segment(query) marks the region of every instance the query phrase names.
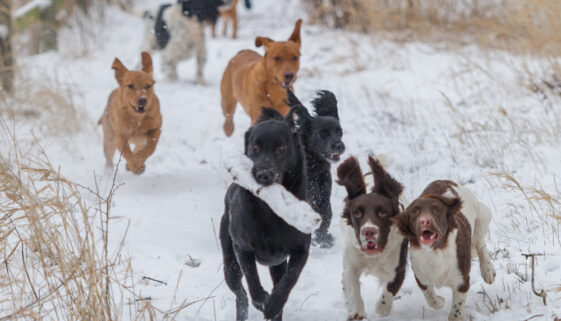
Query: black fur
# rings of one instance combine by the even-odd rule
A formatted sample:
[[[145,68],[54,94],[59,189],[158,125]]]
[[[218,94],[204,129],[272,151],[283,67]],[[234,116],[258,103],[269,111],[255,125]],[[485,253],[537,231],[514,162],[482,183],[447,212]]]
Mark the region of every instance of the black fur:
[[[220,233],[224,262],[224,270],[226,283],[236,296],[237,310],[236,321],[246,320],[248,316],[248,299],[241,278],[245,275],[253,305],[264,313],[265,319],[278,321],[282,320],[282,309],[308,258],[311,235],[303,233],[288,224],[274,213],[267,204],[234,182],[229,188],[225,197],[225,212],[221,220]],[[296,130],[291,111],[284,119],[271,118],[261,120],[245,134],[244,152],[253,162],[252,174],[258,183],[266,185],[278,182],[299,199],[306,200],[306,186],[307,180],[305,158],[299,134]],[[269,267],[274,286],[270,295],[262,288],[257,271],[256,262]]]
[[[159,7],[155,24],[155,34],[157,42],[160,48],[161,49],[165,48],[170,38],[170,34],[167,29],[167,25],[163,18],[163,14],[165,10],[171,6],[171,4],[164,4]]]
[[[332,211],[330,201],[332,184],[331,169],[331,162],[338,161],[340,156],[345,151],[345,146],[342,140],[342,131],[339,120],[337,108],[337,101],[334,94],[328,91],[320,91],[317,98],[312,101],[316,115],[312,117],[292,92],[287,89],[288,102],[291,107],[301,106],[296,112],[299,117],[297,121],[305,150],[308,174],[308,200],[313,209],[322,215],[322,223],[314,235],[314,243],[322,247],[330,247],[334,244],[332,235],[328,232],[332,217]]]
[[[223,0],[178,0],[178,2],[182,4],[182,8],[183,14],[190,18],[195,17],[201,22],[210,22],[215,24],[218,18],[219,14],[219,10],[218,8],[224,4]]]

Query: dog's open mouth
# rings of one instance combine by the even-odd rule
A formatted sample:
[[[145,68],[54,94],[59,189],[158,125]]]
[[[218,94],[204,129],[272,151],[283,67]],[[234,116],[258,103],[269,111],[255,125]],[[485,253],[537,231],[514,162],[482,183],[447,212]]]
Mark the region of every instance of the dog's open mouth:
[[[281,82],[276,76],[275,79],[280,86],[284,89],[289,89],[291,87],[292,83],[292,81],[289,81]]]
[[[368,241],[366,244],[361,247],[362,252],[366,254],[367,255],[375,255],[381,253],[384,249],[384,247],[379,245],[374,241]]]
[[[338,162],[340,160],[341,156],[341,154],[333,153],[334,154],[329,154],[327,158],[329,158],[327,159],[333,162]]]
[[[439,240],[440,236],[439,234],[427,229],[424,229],[422,232],[420,238],[419,236],[419,240],[420,244],[425,245],[431,245]]]
[[[142,114],[146,112],[145,106],[143,105],[135,106],[131,104],[130,105],[133,109],[136,112]]]

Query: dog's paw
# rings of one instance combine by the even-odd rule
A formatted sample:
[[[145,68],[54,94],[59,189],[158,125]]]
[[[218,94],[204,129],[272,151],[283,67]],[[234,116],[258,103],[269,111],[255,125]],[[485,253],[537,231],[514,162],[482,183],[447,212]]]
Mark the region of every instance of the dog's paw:
[[[376,313],[383,317],[387,316],[391,313],[392,309],[393,302],[393,298],[387,298],[383,296],[378,300],[378,301],[376,305]]]
[[[252,305],[258,310],[263,312],[265,308],[266,301],[267,301],[270,295],[265,291],[264,291],[258,295],[255,296],[255,298],[252,298]]]
[[[126,166],[126,170],[133,172],[133,173],[138,175],[142,174],[145,170],[145,166],[144,164],[138,165],[132,165],[129,163],[127,163]]]
[[[368,317],[366,317],[366,313],[362,312],[352,312],[354,313],[350,313],[347,318],[348,321],[363,320],[364,320]]]
[[[334,243],[334,237],[329,233],[325,233],[327,234],[319,235],[315,235],[313,241],[312,240],[312,245],[325,249],[333,247]]]
[[[445,303],[445,299],[443,297],[436,295],[431,296],[433,297],[427,298],[427,302],[430,307],[436,310],[438,310],[442,309]]]
[[[265,303],[265,308],[263,311],[265,318],[265,319],[269,320],[270,319],[274,319],[282,313],[282,310],[284,305],[286,301],[286,298],[283,298],[278,295],[275,295],[275,293],[272,293],[267,299]]]
[[[480,264],[481,275],[486,283],[491,284],[495,281],[496,273],[493,265],[491,261],[487,261],[485,262],[481,261]]]

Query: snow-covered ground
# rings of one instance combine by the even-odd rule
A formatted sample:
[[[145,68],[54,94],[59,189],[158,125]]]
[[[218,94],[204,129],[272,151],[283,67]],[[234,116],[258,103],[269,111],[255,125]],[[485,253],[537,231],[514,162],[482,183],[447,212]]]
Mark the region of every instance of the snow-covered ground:
[[[304,23],[302,30],[302,57],[296,93],[303,102],[311,101],[318,89],[329,89],[337,95],[348,155],[356,155],[364,162],[368,154],[384,154],[388,161],[388,171],[405,186],[407,199],[414,199],[430,181],[437,179],[451,179],[467,185],[494,213],[488,244],[498,272],[494,285],[484,284],[477,264],[472,264],[471,285],[466,310],[474,320],[532,320],[552,320],[554,314],[561,316],[561,294],[548,292],[548,306],[531,293],[529,262],[521,253],[545,253],[536,264],[536,289],[550,289],[561,284],[561,210],[555,201],[551,207],[539,198],[541,189],[561,201],[559,183],[561,154],[559,100],[552,96],[553,109],[528,90],[518,75],[524,66],[538,70],[541,62],[502,53],[483,51],[474,46],[449,49],[444,44],[398,43],[383,38],[330,30]],[[235,118],[236,131],[230,139],[223,134],[219,87],[221,75],[229,59],[239,50],[254,47],[254,37],[260,35],[282,40],[287,39],[297,18],[307,19],[301,1],[255,0],[253,11],[240,10],[239,39],[208,38],[208,58],[204,74],[207,85],[196,85],[193,59],[180,64],[178,82],[166,82],[161,75],[159,54],[154,54],[156,91],[160,99],[163,118],[162,136],[153,156],[148,159],[145,173],[139,176],[126,172],[122,163],[116,180],[121,184],[114,199],[110,232],[111,243],[116,249],[129,222],[124,253],[132,258],[137,290],[159,307],[168,308],[174,302],[205,300],[183,310],[176,320],[233,320],[235,315],[235,298],[223,281],[222,258],[216,233],[223,210],[223,197],[230,180],[223,161],[243,151],[243,134],[250,121],[239,105]],[[109,7],[104,25],[98,29],[102,46],[83,57],[76,58],[73,52],[77,40],[71,32],[61,35],[61,52],[20,58],[19,62],[32,74],[52,75],[73,89],[76,104],[84,114],[80,131],[71,135],[47,135],[37,138],[52,162],[66,176],[84,186],[94,187],[94,173],[101,176],[101,187],[108,190],[112,175],[104,170],[101,129],[95,126],[116,83],[110,66],[115,56],[131,69],[139,63],[143,27],[141,19]],[[347,319],[341,287],[343,241],[337,218],[330,227],[337,240],[335,246],[327,250],[312,248],[309,260],[285,307],[285,320],[329,321]],[[451,304],[451,292],[447,289],[437,290],[447,298],[444,310],[435,311],[428,308],[409,268],[406,279],[390,315],[384,320],[445,320]],[[363,277],[363,295],[371,321],[376,318],[373,307],[381,291],[374,278]],[[341,214],[344,189],[334,184],[332,203],[335,216]],[[262,314],[250,306],[250,320],[263,320]],[[509,174],[521,183],[526,195],[503,175]],[[269,272],[262,268],[262,282],[270,288]],[[185,264],[190,257],[201,261],[200,267],[191,267]],[[18,135],[25,138],[29,127],[21,126]],[[142,280],[143,276],[163,281],[168,285]]]

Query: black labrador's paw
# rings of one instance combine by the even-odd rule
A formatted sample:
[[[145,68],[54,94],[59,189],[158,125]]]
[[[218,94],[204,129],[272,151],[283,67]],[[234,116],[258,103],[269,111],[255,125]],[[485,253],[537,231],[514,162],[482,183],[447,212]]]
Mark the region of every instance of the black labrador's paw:
[[[253,298],[252,301],[253,306],[260,311],[264,312],[265,307],[266,303],[270,296],[266,291],[262,291],[264,292],[256,298]]]
[[[325,249],[333,247],[334,243],[334,237],[329,233],[325,233],[327,234],[319,235],[315,234],[312,243],[312,245]]]
[[[280,320],[283,308],[287,298],[283,298],[279,295],[275,295],[275,293],[273,293],[267,300],[265,303],[264,315],[266,320]]]

